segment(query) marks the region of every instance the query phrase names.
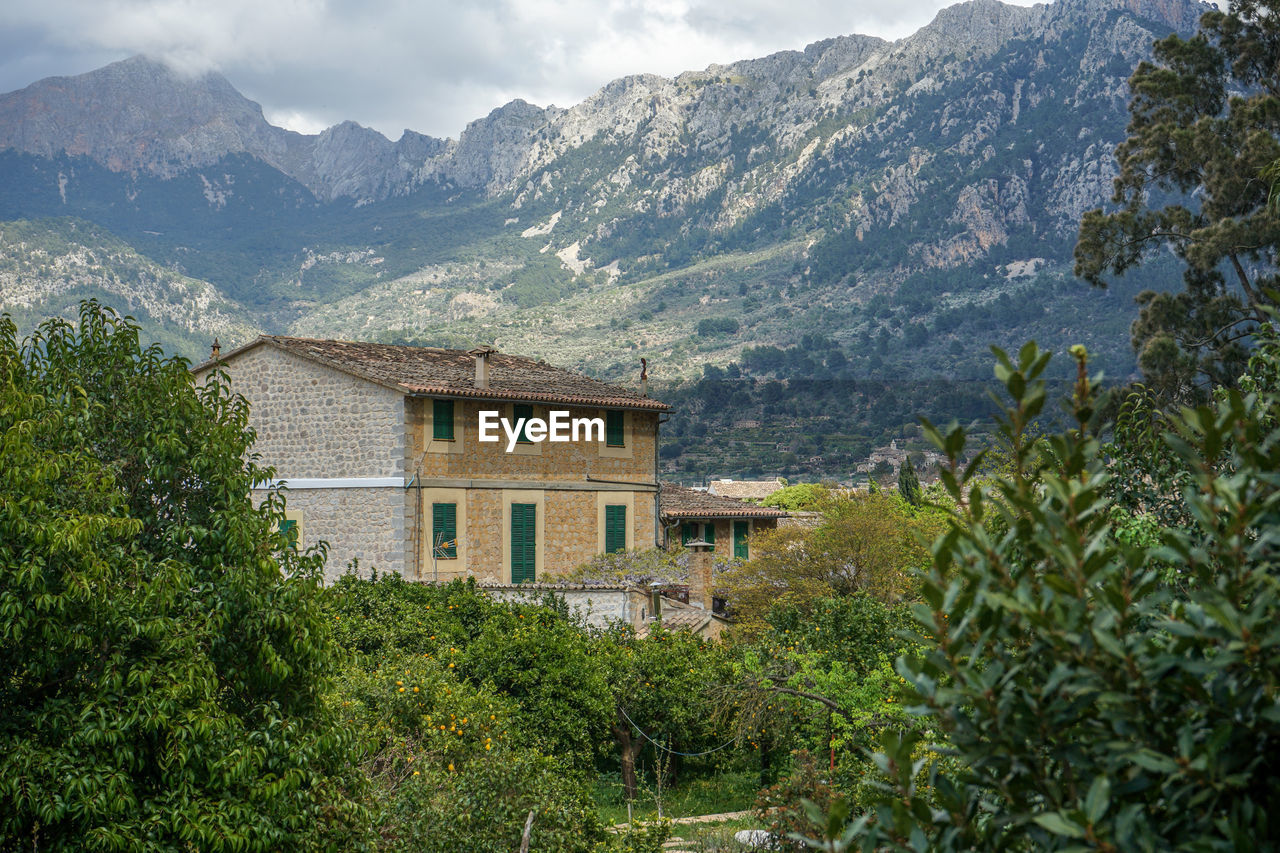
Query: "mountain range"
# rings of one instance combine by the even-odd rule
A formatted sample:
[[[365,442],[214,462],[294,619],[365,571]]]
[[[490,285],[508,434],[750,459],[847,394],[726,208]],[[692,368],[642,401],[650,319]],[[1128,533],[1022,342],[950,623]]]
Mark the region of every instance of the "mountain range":
[[[406,132],[396,141],[349,121],[310,136],[275,127],[220,74],[185,75],[142,56],[78,76],[46,79],[0,97],[0,307],[28,324],[92,294],[135,315],[170,349],[198,359],[215,335],[231,345],[259,331],[466,346],[482,342],[611,378],[632,377],[645,354],[658,378],[692,377],[716,365],[763,378],[989,377],[989,343],[1011,347],[1032,336],[1050,348],[1086,342],[1113,376],[1134,370],[1126,332],[1137,291],[1177,281],[1172,261],[1157,261],[1105,291],[1091,291],[1070,276],[1071,251],[1081,213],[1107,202],[1116,168],[1111,152],[1125,134],[1128,77],[1159,37],[1191,31],[1208,5],[1187,0],[1065,0],[1029,7],[974,0],[942,10],[930,25],[898,41],[846,34],[791,51],[667,77],[642,74],[616,80],[567,110],[514,101],[469,124],[455,141]]]

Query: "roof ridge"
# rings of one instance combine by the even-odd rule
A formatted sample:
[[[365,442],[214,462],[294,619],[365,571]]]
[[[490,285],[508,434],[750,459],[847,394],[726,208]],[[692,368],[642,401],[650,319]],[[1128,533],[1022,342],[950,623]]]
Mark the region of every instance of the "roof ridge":
[[[490,356],[490,375],[487,387],[477,388],[475,382],[475,357],[471,351],[424,346],[262,334],[253,342],[194,368],[195,372],[229,360],[258,345],[267,344],[294,355],[410,396],[464,397],[500,401],[526,401],[586,407],[633,409],[660,412],[669,410],[671,406],[626,387],[547,363],[540,359],[493,350]]]

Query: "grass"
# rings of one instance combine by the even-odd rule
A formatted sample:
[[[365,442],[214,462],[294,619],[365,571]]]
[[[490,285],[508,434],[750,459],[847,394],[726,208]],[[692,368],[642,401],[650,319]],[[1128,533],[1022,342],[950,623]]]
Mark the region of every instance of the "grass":
[[[670,819],[747,810],[752,807],[758,788],[758,774],[753,771],[729,771],[707,776],[685,775],[674,789],[663,789],[661,796],[662,816]],[[619,773],[602,774],[597,781],[595,798],[601,819],[610,824],[625,823],[628,817],[627,806]],[[653,820],[658,818],[658,791],[653,779],[649,777],[641,783],[637,798],[632,805],[632,820]],[[746,824],[734,829],[748,828]]]

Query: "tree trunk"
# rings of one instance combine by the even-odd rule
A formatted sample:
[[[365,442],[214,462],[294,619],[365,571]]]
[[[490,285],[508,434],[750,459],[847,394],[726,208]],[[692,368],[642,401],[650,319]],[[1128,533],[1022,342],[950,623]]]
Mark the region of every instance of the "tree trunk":
[[[644,745],[642,741],[633,740],[628,727],[616,721],[611,728],[619,746],[621,767],[625,796],[630,801],[637,797],[638,789],[635,768],[635,762]]]

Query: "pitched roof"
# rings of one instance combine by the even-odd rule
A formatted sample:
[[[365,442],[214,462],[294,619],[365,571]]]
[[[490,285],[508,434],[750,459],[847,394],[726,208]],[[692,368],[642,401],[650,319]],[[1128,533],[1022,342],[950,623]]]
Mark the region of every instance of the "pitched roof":
[[[742,518],[773,519],[787,517],[787,512],[775,508],[750,505],[735,499],[712,494],[671,483],[663,482],[660,487],[660,505],[662,517],[671,519],[688,518]]]
[[[647,619],[636,631],[637,636],[643,638],[650,634],[655,624],[660,621],[663,628],[669,631],[683,630],[693,633],[701,633],[712,623],[730,624],[727,620],[720,616],[701,609],[676,609],[669,606],[671,602],[664,598],[662,615],[659,620]]]
[[[668,405],[625,388],[610,384],[529,358],[494,352],[489,356],[489,388],[475,388],[475,356],[462,350],[264,335],[253,342],[221,356],[224,362],[251,348],[265,344],[346,373],[387,386],[412,396],[442,396],[500,400],[516,400],[662,411],[670,410]],[[206,370],[213,362],[206,362],[193,370]]]
[[[711,481],[709,485],[709,491],[713,494],[741,500],[755,500],[764,498],[784,487],[780,479],[760,480],[739,480],[723,479]]]

